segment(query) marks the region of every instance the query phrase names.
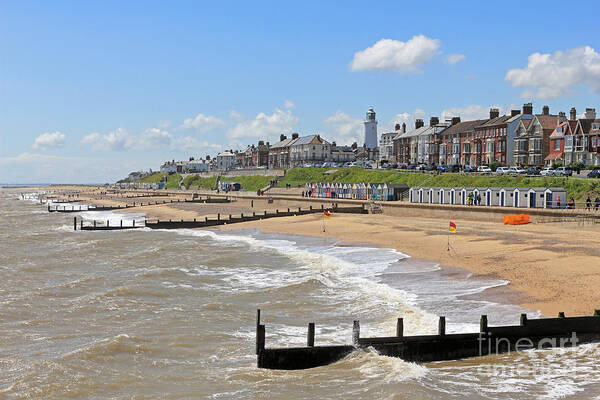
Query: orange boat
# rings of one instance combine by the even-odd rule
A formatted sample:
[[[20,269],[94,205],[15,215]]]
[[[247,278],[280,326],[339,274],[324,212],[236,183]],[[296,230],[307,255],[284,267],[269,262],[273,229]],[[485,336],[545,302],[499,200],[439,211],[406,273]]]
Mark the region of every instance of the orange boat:
[[[504,216],[504,224],[514,225],[527,224],[530,222],[530,216],[527,214],[518,214],[520,215],[510,216]]]

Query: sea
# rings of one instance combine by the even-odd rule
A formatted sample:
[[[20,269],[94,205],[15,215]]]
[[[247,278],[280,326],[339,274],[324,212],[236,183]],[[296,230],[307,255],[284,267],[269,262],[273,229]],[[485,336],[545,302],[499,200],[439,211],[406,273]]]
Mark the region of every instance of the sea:
[[[487,314],[490,325],[518,323],[520,312],[535,318],[539,313],[486,296],[488,289],[507,285],[506,281],[476,277],[432,263],[421,261],[393,249],[377,248],[360,242],[346,243],[330,238],[278,235],[252,230],[223,231],[199,229],[163,230],[73,231],[73,214],[49,213],[36,192],[26,188],[0,188],[0,399],[561,399],[600,399],[600,347],[595,343],[576,348],[518,352],[450,362],[416,364],[378,354],[373,349],[357,350],[335,364],[306,370],[288,371],[257,369],[255,343],[256,310],[261,308],[261,322],[266,325],[266,347],[304,346],[308,322],[316,323],[315,345],[351,343],[352,321],[361,320],[361,336],[393,336],[397,318],[404,318],[404,335],[436,333],[439,315],[446,316],[448,332],[477,332],[480,314]],[[144,218],[140,215],[83,211],[77,217],[103,219]]]

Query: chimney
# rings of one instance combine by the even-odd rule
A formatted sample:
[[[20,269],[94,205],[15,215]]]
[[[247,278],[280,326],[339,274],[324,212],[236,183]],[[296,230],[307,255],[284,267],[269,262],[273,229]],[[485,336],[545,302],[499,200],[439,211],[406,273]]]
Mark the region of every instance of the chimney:
[[[523,106],[523,114],[527,114],[531,115],[533,112],[533,108],[532,103],[525,103]]]
[[[558,115],[558,124],[565,122],[567,120],[565,112],[560,111]]]
[[[586,108],[586,110],[584,118],[587,119],[596,119],[596,112],[594,108]]]
[[[451,125],[455,125],[461,122],[461,118],[459,117],[453,117],[451,120]]]
[[[260,146],[264,145],[264,141],[260,140],[258,143],[259,147]]]
[[[499,109],[497,108],[490,108],[490,112],[489,115],[490,119],[493,119],[499,117]]]
[[[403,123],[402,126],[402,132],[405,133],[406,131],[406,123]]]
[[[430,126],[432,127],[438,124],[439,124],[439,118],[437,117],[431,117],[430,120]]]
[[[285,135],[281,134],[283,135],[280,135],[280,141],[283,141],[287,139]]]
[[[422,119],[416,119],[415,122],[415,129],[416,129],[420,128],[424,126],[424,123]]]
[[[544,105],[542,109],[542,115],[549,115],[550,113],[549,107],[548,105]]]
[[[511,110],[511,117],[512,117],[516,116],[520,114],[520,110],[516,109],[518,110]]]
[[[270,146],[270,142],[267,141],[266,144],[267,148],[268,147]]]
[[[351,146],[353,150],[356,150],[357,148],[357,142],[353,142],[352,146]]]
[[[397,123],[395,125],[395,131],[399,131],[400,129],[400,125],[401,124]]]
[[[570,111],[570,120],[576,120],[577,118],[576,110],[575,107],[572,107]]]
[[[337,146],[335,141],[333,141],[331,145],[332,147],[336,147]]]
[[[292,139],[297,139],[299,136],[299,134],[297,133],[293,133],[292,135]]]

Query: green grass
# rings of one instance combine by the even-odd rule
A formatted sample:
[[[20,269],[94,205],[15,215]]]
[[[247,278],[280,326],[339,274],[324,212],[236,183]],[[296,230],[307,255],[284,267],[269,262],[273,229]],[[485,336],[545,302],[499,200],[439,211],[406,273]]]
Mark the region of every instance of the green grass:
[[[348,168],[340,168],[333,174],[324,174],[328,169],[316,168],[296,168],[289,170],[284,178],[279,183],[279,187],[288,184],[295,186],[311,182],[370,183],[387,183],[406,184],[410,186],[458,187],[562,187],[567,191],[567,195],[573,197],[577,200],[584,200],[588,195],[594,197],[600,194],[600,180],[594,179],[586,179],[551,177],[499,176],[484,176],[472,174],[448,174],[434,175],[426,173],[405,173],[393,171],[366,170],[360,167],[352,167]]]
[[[222,181],[231,181],[240,183],[241,187],[249,191],[256,191],[257,189],[261,189],[267,186],[273,178],[272,176],[253,175],[251,176],[236,176],[232,177],[224,176],[220,177]],[[190,175],[184,179],[183,183],[186,188],[189,188],[193,186],[208,189],[216,187],[216,176],[210,177],[203,177],[196,175]]]
[[[190,175],[184,179],[183,183],[186,188],[190,188],[192,186],[196,186],[202,188],[208,189],[216,187],[216,176],[210,177],[202,177],[198,175]]]
[[[150,175],[139,180],[136,182],[154,183],[158,183],[163,182],[165,175],[166,177],[166,183],[165,187],[168,189],[175,189],[179,188],[179,182],[181,178],[181,174],[172,174],[170,175],[166,173],[157,173]]]

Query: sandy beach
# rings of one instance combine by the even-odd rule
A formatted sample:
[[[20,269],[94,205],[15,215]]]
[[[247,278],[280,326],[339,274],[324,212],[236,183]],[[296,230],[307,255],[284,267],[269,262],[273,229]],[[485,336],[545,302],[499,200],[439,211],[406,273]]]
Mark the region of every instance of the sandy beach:
[[[271,233],[334,237],[346,242],[364,242],[380,247],[395,249],[412,257],[470,271],[475,276],[491,277],[509,281],[505,288],[490,290],[488,295],[535,310],[540,310],[545,316],[553,316],[562,310],[568,315],[589,315],[600,306],[600,293],[597,289],[600,285],[600,224],[581,224],[574,222],[535,223],[519,226],[510,226],[495,222],[453,219],[457,226],[457,233],[448,234],[449,219],[427,218],[426,210],[421,217],[395,216],[383,214],[356,215],[352,214],[336,214],[326,221],[326,233],[322,230],[323,220],[320,214],[279,218],[226,225],[218,229],[234,229],[255,228]],[[178,203],[130,208],[127,212],[144,212],[149,219],[190,219],[208,216],[247,213],[254,211],[273,211],[278,207],[262,200],[243,199],[227,204]],[[80,197],[98,205],[113,205],[181,198],[192,195],[183,191],[181,195],[166,197],[122,198],[106,197],[99,199],[97,194]]]
[[[381,247],[392,248],[416,258],[436,262],[444,266],[463,268],[479,276],[489,276],[510,281],[509,287],[513,292],[510,301],[516,301],[525,307],[541,311],[544,315],[553,316],[562,310],[569,315],[590,315],[596,308],[600,308],[600,294],[597,289],[600,284],[600,226],[581,226],[576,223],[553,223],[512,226],[489,222],[479,222],[455,220],[458,231],[450,236],[450,250],[448,250],[448,221],[428,218],[403,218],[384,215],[344,215],[340,214],[326,220],[326,233],[322,229],[322,218],[317,215],[291,217],[244,223],[223,227],[222,229],[257,228],[267,232],[316,236],[334,237],[347,242],[367,242]],[[498,291],[505,296],[507,291]]]

